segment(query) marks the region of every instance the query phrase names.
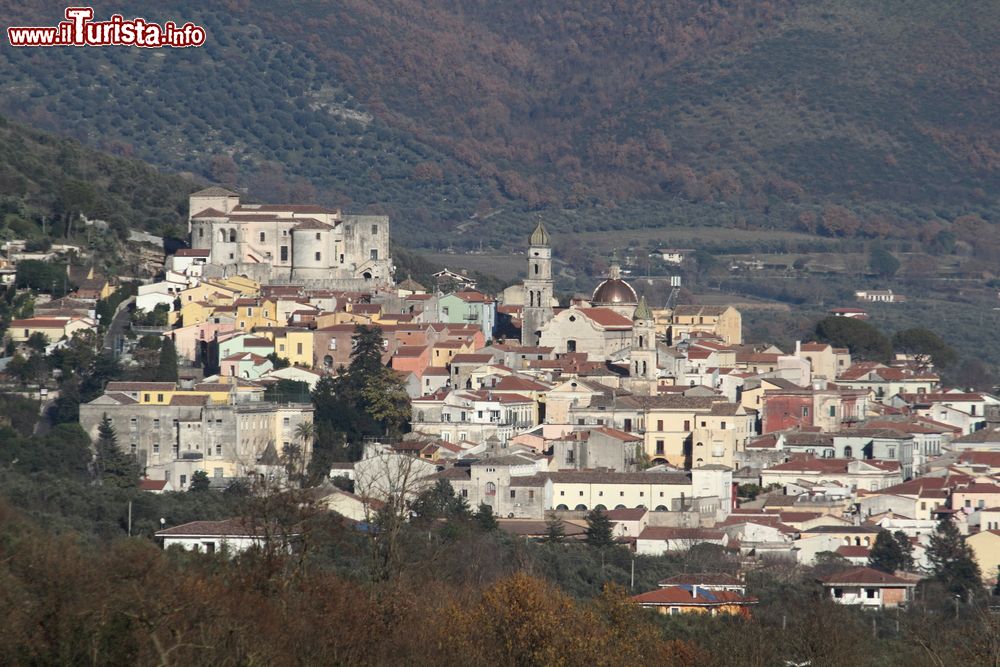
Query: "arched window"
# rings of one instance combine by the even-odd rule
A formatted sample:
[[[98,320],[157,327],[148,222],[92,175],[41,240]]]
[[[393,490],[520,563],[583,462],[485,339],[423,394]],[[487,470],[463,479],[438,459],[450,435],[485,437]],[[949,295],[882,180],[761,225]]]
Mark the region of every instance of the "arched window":
[[[534,302],[534,291],[529,291],[529,293],[530,307],[534,307],[535,303]]]
[[[696,465],[699,466],[703,464],[704,462],[702,458],[698,458],[696,461]]]
[[[602,512],[606,511],[606,507],[602,504],[597,504],[594,509]]]
[[[617,504],[619,505],[616,505],[615,509],[626,509],[626,506],[622,504]]]
[[[871,538],[866,536],[864,539],[864,542],[866,547],[870,547],[871,545]]]
[[[641,335],[639,337],[639,346],[641,349],[644,345],[644,337],[645,336]]]
[[[229,242],[236,242],[237,238],[237,233],[235,228],[231,228],[229,231]]]
[[[364,272],[362,278],[366,281],[370,281],[372,278],[372,274],[369,272]]]
[[[568,510],[568,506],[564,504],[559,504],[556,508],[557,511],[566,511]]]
[[[220,229],[220,242],[226,242],[227,238],[226,231],[225,229]]]
[[[332,368],[333,364],[333,360],[331,355],[325,355],[323,359],[323,364],[325,368]]]
[[[492,482],[488,482],[486,485],[486,496],[496,496],[496,485]]]
[[[657,505],[654,511],[668,511],[667,507],[663,505]]]
[[[587,511],[587,506],[584,504],[578,504],[575,508],[576,511]]]
[[[844,451],[844,458],[852,458],[853,456],[853,448],[850,446],[845,446]]]
[[[572,353],[577,352],[577,341],[572,339],[566,341],[567,347],[567,352]]]
[[[534,265],[534,274],[537,275],[539,274],[539,266],[536,262]]]
[[[647,363],[648,362],[644,361],[642,363],[642,373],[644,376],[647,372]]]
[[[648,508],[643,504],[640,504],[636,506],[636,509],[642,509],[644,510]]]

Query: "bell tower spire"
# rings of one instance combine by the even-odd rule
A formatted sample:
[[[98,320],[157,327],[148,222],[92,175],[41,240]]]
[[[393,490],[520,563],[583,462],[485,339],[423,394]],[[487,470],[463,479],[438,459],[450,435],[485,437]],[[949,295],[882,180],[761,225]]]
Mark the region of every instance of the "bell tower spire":
[[[552,256],[549,236],[543,222],[539,220],[529,240],[528,261],[528,275],[524,282],[524,304],[522,314],[522,324],[521,339],[522,345],[537,345],[541,329],[553,316],[552,299],[553,295]]]

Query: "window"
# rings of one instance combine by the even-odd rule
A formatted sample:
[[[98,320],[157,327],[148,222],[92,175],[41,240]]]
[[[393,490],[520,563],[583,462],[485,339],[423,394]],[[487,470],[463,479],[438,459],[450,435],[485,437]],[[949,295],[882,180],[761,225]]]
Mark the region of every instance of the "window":
[[[726,423],[727,422],[723,421],[721,423],[721,429],[724,430],[726,429]]]
[[[211,554],[215,553],[215,547],[216,547],[215,543],[210,541],[205,541],[207,542],[202,542],[202,544],[206,553]]]
[[[158,442],[153,443],[153,453],[158,455],[159,453],[160,446]]]
[[[319,241],[320,239],[321,241],[321,233],[319,232],[318,231],[315,235],[315,240]]]
[[[145,394],[144,395],[144,402],[150,402],[151,400],[151,394],[147,393]]]
[[[157,394],[157,402],[158,402],[162,403],[164,400],[164,394]]]
[[[510,498],[512,499],[516,498],[516,491],[515,489],[511,489],[510,492]]]
[[[535,500],[534,499],[534,490],[529,490],[528,493],[528,497],[529,501]]]
[[[488,482],[486,485],[486,496],[496,496],[496,484],[492,482]]]
[[[283,417],[283,425],[285,426],[289,426],[290,424],[290,417]]]
[[[321,262],[321,252],[315,252],[315,261],[319,262],[320,260]]]
[[[288,262],[288,246],[280,246],[280,261],[284,262]]]
[[[830,407],[829,405],[829,416],[832,417],[836,417],[836,407],[835,405],[831,405]]]
[[[663,431],[663,420],[657,420],[657,431]],[[687,428],[687,426],[688,422],[685,422],[685,428]]]
[[[266,241],[266,236],[265,232],[260,232],[259,235],[259,241],[263,243],[264,242]]]
[[[665,452],[665,440],[656,440],[656,455],[663,455]]]
[[[683,430],[686,431],[690,431],[691,429],[691,424],[690,420],[684,420],[683,426]],[[662,431],[662,428],[658,429]]]
[[[844,458],[852,458],[853,456],[853,448],[850,446],[845,446],[844,451]]]
[[[866,598],[871,599],[876,599],[878,596],[878,589],[870,588],[865,590],[865,594]]]
[[[215,454],[218,456],[222,456],[222,445],[220,444],[216,444],[215,450]]]
[[[160,426],[160,421],[158,418],[153,420],[153,425],[154,429],[158,429]]]
[[[296,346],[297,354],[302,356],[303,352],[303,345],[300,341]]]
[[[677,607],[670,607],[670,615],[678,615],[681,613],[679,608]]]
[[[839,588],[834,588],[833,591],[833,597],[839,599],[843,598],[843,589]]]
[[[802,407],[802,417],[808,417],[809,415],[809,408],[807,407]]]
[[[462,497],[464,498],[468,498],[468,490],[466,489],[462,489],[461,494]]]
[[[370,252],[370,259],[373,260],[378,260],[378,250],[376,249],[371,249]]]
[[[137,451],[137,447],[136,443],[131,443],[130,450],[130,451],[133,456],[136,455]]]
[[[185,474],[181,474],[183,475],[180,475],[180,486],[182,487],[186,485],[187,477]]]
[[[575,353],[577,350],[577,341],[572,339],[567,340],[567,353]]]

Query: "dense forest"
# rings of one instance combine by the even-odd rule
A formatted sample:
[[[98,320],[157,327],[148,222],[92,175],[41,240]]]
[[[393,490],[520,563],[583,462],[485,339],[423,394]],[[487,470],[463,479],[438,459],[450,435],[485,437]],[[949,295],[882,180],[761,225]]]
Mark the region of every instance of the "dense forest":
[[[9,50],[0,55],[0,109],[38,126],[218,181],[248,186],[263,199],[311,198],[352,209],[385,210],[425,245],[516,244],[531,224],[527,212],[551,216],[555,226],[585,231],[701,225],[801,231],[836,238],[882,238],[933,242],[942,232],[963,239],[994,238],[998,182],[997,131],[991,121],[997,102],[994,39],[998,18],[989,6],[950,2],[732,1],[497,3],[469,0],[260,4],[239,1],[195,3],[177,0],[162,3],[146,18],[195,20],[207,26],[210,36],[205,48],[147,54],[124,49]],[[34,25],[57,20],[42,4],[7,3],[6,14]],[[998,249],[988,242],[977,250],[996,264]],[[98,15],[122,8],[98,3]]]

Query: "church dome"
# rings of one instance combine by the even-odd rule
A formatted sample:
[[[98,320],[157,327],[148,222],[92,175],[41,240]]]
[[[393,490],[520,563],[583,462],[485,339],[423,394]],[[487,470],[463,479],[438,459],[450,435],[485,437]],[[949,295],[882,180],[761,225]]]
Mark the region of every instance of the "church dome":
[[[615,262],[610,269],[608,278],[595,289],[591,302],[593,306],[616,305],[636,305],[638,300],[635,290],[620,277],[620,267]]]

